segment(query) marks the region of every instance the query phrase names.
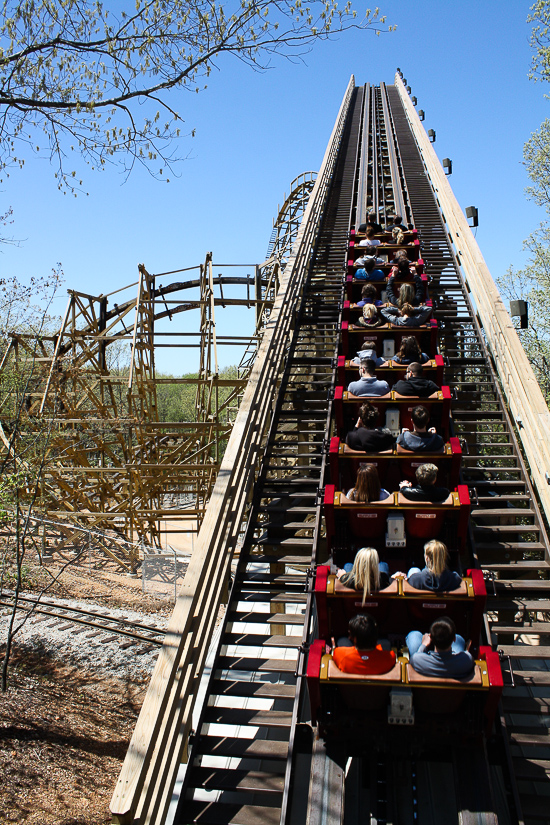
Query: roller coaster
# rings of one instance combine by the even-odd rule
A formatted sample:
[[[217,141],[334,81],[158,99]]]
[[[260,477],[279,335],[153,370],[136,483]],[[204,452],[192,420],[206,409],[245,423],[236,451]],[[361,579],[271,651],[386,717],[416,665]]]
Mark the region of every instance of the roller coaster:
[[[392,86],[349,83],[277,292],[213,489],[196,546],[111,803],[113,822],[222,825],[374,823],[459,823],[491,825],[548,821],[550,662],[550,562],[546,517],[550,513],[548,437],[550,418],[516,334],[399,74]],[[305,676],[320,621],[314,598],[320,570],[332,560],[327,498],[341,406],[342,360],[355,326],[350,310],[350,233],[365,220],[367,204],[384,219],[398,212],[416,230],[433,308],[433,329],[451,409],[449,437],[454,440],[459,482],[472,507],[459,560],[487,594],[484,614],[479,621],[483,646],[501,657],[504,686],[492,730],[473,744],[451,734],[422,742],[418,747],[372,746],[367,753],[349,748],[345,740],[325,741],[312,723]],[[216,626],[221,603],[227,604],[220,626]]]

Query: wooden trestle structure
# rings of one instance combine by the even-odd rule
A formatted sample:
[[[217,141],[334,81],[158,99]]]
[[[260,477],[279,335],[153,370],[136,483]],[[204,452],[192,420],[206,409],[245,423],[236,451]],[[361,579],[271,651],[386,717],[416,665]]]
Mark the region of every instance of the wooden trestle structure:
[[[294,180],[276,219],[266,261],[260,265],[215,264],[209,252],[201,265],[152,276],[142,264],[138,268],[138,281],[109,294],[96,296],[70,289],[68,302],[58,333],[37,336],[13,331],[0,365],[6,393],[13,389],[13,402],[4,402],[0,422],[0,459],[6,462],[16,450],[11,435],[15,426],[22,433],[48,428],[45,466],[34,514],[43,513],[45,532],[53,522],[61,526],[62,539],[56,547],[76,549],[87,539],[82,527],[93,530],[102,551],[132,573],[139,562],[140,546],[162,547],[182,533],[198,531],[215,484],[225,444],[229,438],[250,372],[316,175],[307,173]],[[190,421],[160,421],[157,394],[159,384],[193,384],[195,393],[195,414]],[[155,350],[159,347],[179,347],[182,354],[199,350],[198,358],[184,358],[191,376],[168,378],[156,375]],[[219,316],[237,306],[254,310],[249,334],[219,334]],[[224,346],[236,347],[243,353],[234,378],[219,372],[217,351]],[[20,398],[20,383],[9,381],[9,376],[22,371],[29,376],[24,400]],[[188,315],[194,310],[199,323],[196,332],[189,331]],[[24,462],[15,456],[15,464],[25,473]],[[178,324],[178,318],[186,318],[185,328]],[[110,536],[127,541],[110,541]]]

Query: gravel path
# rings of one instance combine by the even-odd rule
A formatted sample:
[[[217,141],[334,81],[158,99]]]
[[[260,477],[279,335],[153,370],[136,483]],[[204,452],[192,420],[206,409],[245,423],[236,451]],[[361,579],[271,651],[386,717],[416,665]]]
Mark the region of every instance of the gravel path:
[[[101,641],[113,635],[102,631],[96,635],[93,629],[80,624],[74,624],[71,629],[62,629],[68,622],[52,627],[53,620],[44,620],[40,618],[43,614],[35,614],[26,621],[16,637],[16,644],[40,652],[46,652],[65,664],[70,664],[103,676],[111,676],[138,681],[149,676],[154,666],[160,648],[156,647],[148,652],[146,642],[121,648],[121,644],[131,640],[121,635],[110,641]],[[126,609],[106,608],[93,602],[49,597],[46,599],[61,606],[78,608],[139,622],[162,629],[166,628],[168,619],[159,613],[149,614]],[[5,644],[10,611],[2,607],[0,614],[0,645]],[[18,613],[17,625],[21,623],[24,613]],[[30,598],[35,594],[25,591],[24,596]]]

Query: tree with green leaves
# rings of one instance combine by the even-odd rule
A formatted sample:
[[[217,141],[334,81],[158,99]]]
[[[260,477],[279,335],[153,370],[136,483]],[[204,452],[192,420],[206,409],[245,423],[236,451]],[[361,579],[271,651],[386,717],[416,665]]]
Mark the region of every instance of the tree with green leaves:
[[[173,144],[183,121],[168,93],[175,88],[198,92],[223,55],[230,54],[257,70],[268,69],[275,54],[289,58],[303,56],[315,41],[350,28],[371,29],[379,33],[386,22],[375,8],[359,20],[349,1],[340,7],[335,0],[314,0],[304,5],[301,0],[231,0],[223,4],[212,0],[124,0],[109,7],[98,0],[8,0],[3,7],[3,22],[0,28],[0,168],[23,164],[27,150],[47,154],[55,164],[59,188],[74,192],[82,183],[76,171],[67,167],[67,153],[76,150],[93,169],[118,161],[129,171],[136,161],[145,165],[153,174],[164,177],[175,158]]]
[[[525,299],[529,306],[529,328],[518,331],[521,342],[532,365],[546,399],[550,404],[550,316],[548,312],[548,297],[550,293],[550,224],[542,222],[539,227],[524,243],[529,255],[526,266],[522,270],[509,269],[505,276],[496,280],[500,290],[507,299]],[[550,119],[546,119],[524,145],[524,163],[531,183],[526,190],[527,197],[533,200],[550,214]],[[550,82],[550,0],[538,0],[531,8],[527,22],[532,23],[531,42],[533,53],[530,78],[536,81]]]
[[[17,618],[20,594],[24,587],[23,572],[27,555],[32,514],[41,492],[51,436],[55,426],[54,417],[33,418],[33,425],[28,427],[28,409],[33,395],[41,386],[38,363],[42,355],[41,338],[51,331],[53,320],[50,314],[52,303],[63,279],[62,270],[54,270],[49,278],[32,279],[28,286],[20,284],[16,278],[0,280],[0,347],[7,348],[10,344],[10,332],[15,329],[28,335],[28,346],[11,361],[3,359],[0,375],[0,526],[8,528],[0,544],[0,593],[8,583],[13,602],[6,628],[6,644],[0,669],[0,688],[4,693],[7,688],[7,673],[13,641],[26,619],[18,623]]]
[[[525,247],[530,253],[526,266],[520,270],[510,268],[503,277],[496,280],[502,295],[510,300],[523,299],[527,301],[529,309],[529,326],[525,329],[517,329],[520,340],[532,366],[542,391],[548,403],[550,403],[550,315],[548,311],[548,298],[550,294],[550,225],[543,224],[525,242]]]

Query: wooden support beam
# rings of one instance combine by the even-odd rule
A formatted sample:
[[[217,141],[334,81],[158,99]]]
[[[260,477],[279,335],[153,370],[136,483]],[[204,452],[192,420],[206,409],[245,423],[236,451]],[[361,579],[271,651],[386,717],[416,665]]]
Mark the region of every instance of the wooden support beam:
[[[40,414],[43,414],[56,363],[56,359],[59,353],[64,332],[73,304],[72,296],[69,300],[61,326],[58,338],[57,339],[50,369],[40,408]]]

